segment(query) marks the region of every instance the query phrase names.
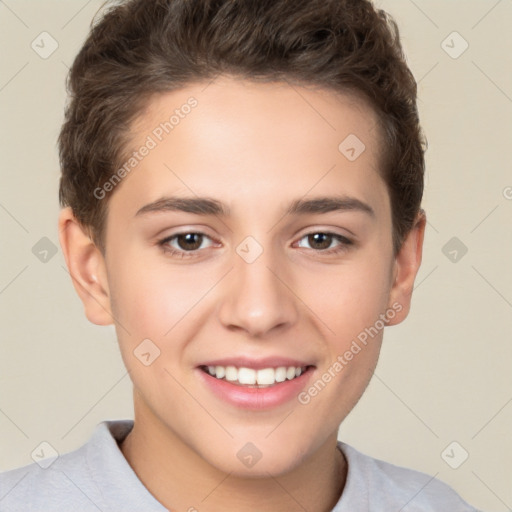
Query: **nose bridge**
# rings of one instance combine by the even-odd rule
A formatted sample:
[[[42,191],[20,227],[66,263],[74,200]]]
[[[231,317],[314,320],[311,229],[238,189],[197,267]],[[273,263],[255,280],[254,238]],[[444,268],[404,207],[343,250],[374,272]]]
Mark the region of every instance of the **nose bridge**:
[[[233,271],[229,273],[229,285],[226,289],[219,312],[221,322],[227,327],[237,326],[252,335],[262,336],[275,327],[293,323],[297,315],[296,306],[293,300],[293,295],[285,284],[287,273],[284,268],[285,264],[284,258],[271,248],[270,237],[266,237],[264,246],[252,237],[246,237],[235,249],[233,256]]]

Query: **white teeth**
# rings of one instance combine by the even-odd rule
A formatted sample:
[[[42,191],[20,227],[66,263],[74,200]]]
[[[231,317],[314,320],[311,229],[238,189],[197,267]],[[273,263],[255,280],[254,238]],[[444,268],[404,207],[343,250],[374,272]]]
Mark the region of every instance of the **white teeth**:
[[[237,368],[233,366],[208,366],[206,369],[210,375],[220,379],[224,379],[231,382],[237,382],[242,385],[247,385],[252,386],[257,385],[262,387],[269,386],[299,377],[303,372],[303,368],[294,366],[272,368],[272,367],[256,370],[250,368],[244,367]]]
[[[265,369],[261,369],[257,371],[256,378],[258,385],[271,385],[275,383],[275,372],[273,368],[267,368]]]
[[[286,378],[289,380],[293,379],[295,376],[295,367],[288,367],[286,373]]]
[[[237,369],[233,366],[227,366],[225,369],[225,376],[226,380],[231,381],[236,381],[238,378],[238,373]]]
[[[240,384],[244,384],[253,385],[256,383],[256,370],[243,367],[238,370],[238,380]]]
[[[286,368],[284,367],[278,367],[275,372],[275,378],[276,382],[284,382],[286,379]]]

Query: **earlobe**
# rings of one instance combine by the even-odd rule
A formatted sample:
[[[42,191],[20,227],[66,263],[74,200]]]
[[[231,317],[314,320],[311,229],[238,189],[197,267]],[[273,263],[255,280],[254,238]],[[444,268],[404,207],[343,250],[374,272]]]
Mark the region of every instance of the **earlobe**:
[[[105,261],[101,252],[81,226],[74,216],[70,207],[66,207],[60,212],[58,225],[60,244],[65,258],[66,264],[74,286],[84,306],[86,317],[93,323],[99,325],[109,325],[113,323],[113,319],[111,311],[110,298]]]
[[[395,325],[401,323],[407,316],[409,312],[414,284],[414,282],[422,260],[422,255],[424,235],[426,223],[426,213],[421,209],[417,216],[413,227],[406,237],[399,252],[395,258],[394,269],[394,278],[390,294],[388,307],[398,310],[397,304],[401,306],[401,308],[394,318],[389,320],[387,325]]]

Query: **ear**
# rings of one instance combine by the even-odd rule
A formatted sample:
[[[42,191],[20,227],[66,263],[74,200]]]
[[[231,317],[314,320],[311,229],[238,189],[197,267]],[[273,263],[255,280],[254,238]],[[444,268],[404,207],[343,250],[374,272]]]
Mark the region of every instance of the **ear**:
[[[393,304],[397,304],[401,305],[401,309],[395,308],[396,314],[393,318],[388,320],[387,325],[395,325],[400,323],[408,316],[415,279],[421,263],[424,235],[426,223],[426,216],[424,211],[421,209],[417,216],[413,227],[406,237],[394,261],[393,278],[393,283],[390,293],[388,307],[391,308]]]
[[[66,207],[60,212],[58,224],[59,230],[59,240],[74,287],[83,303],[86,316],[90,322],[99,325],[108,325],[114,323],[111,311],[109,290],[105,263],[103,255],[75,218],[70,207]]]

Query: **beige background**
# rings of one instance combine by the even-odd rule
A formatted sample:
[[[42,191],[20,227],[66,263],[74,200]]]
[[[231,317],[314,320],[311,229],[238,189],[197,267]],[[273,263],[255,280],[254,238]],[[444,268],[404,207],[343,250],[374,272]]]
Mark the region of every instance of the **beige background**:
[[[512,140],[512,34],[512,0],[382,0],[376,3],[393,14],[399,24],[408,61],[419,83],[419,109],[429,144],[424,205],[429,219],[423,265],[418,278],[411,314],[405,324],[387,329],[381,359],[367,393],[340,429],[340,438],[372,456],[430,473],[454,487],[467,501],[484,510],[504,511],[512,508],[512,228],[512,178],[510,152]],[[45,236],[58,246],[57,228],[59,171],[56,141],[63,115],[65,75],[84,38],[101,1],[34,1],[6,0],[0,3],[1,73],[0,77],[1,155],[0,223],[2,244],[0,275],[0,303],[2,338],[0,357],[0,470],[32,462],[31,452],[44,440],[63,453],[76,448],[89,438],[96,424],[102,420],[132,417],[131,385],[118,351],[113,328],[93,326],[86,320],[59,251],[44,263],[31,250]],[[58,42],[57,50],[44,60],[30,46],[43,30]],[[457,59],[447,55],[441,43],[455,30],[470,46]],[[453,440],[462,446],[449,453],[457,463],[464,448],[470,456],[458,469],[452,469],[440,455]],[[443,252],[443,247],[454,236],[469,250],[454,263]],[[452,34],[444,45],[453,54],[462,50],[463,40]]]

